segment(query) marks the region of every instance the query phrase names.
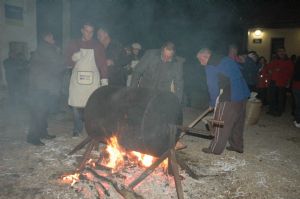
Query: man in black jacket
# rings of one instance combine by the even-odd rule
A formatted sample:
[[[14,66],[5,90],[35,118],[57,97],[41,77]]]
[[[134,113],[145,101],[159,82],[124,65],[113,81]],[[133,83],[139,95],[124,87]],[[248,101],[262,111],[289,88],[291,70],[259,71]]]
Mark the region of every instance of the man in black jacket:
[[[47,129],[48,125],[47,122],[49,110],[51,106],[58,97],[60,89],[60,84],[63,71],[63,60],[58,49],[55,44],[55,41],[51,32],[47,32],[42,35],[42,40],[39,45],[36,51],[31,59],[29,69],[29,93],[30,119],[30,126],[29,133],[27,137],[27,142],[38,146],[42,146],[45,144],[39,139],[51,139],[56,137],[53,135],[49,135]]]
[[[162,45],[161,49],[148,50],[136,66],[134,71],[132,77],[131,87],[138,87],[147,88],[155,90],[168,91],[174,93],[178,98],[179,102],[183,101],[182,100],[183,92],[183,64],[185,60],[179,56],[175,56],[175,44],[171,42],[167,42]],[[177,141],[175,149],[179,150],[184,148],[187,146]],[[182,120],[181,116],[178,120]]]
[[[133,74],[131,86],[134,87],[143,87],[147,88],[173,92],[177,96],[180,102],[182,100],[183,90],[183,64],[185,60],[181,57],[175,56],[175,45],[171,42],[166,42],[161,49],[148,50],[137,65],[135,70]]]
[[[118,42],[112,39],[109,33],[105,28],[102,27],[98,29],[97,34],[97,38],[100,43],[105,47],[105,51],[107,60],[108,72],[108,77],[109,85],[124,87],[126,86],[127,76],[127,71],[126,66],[130,61],[130,57],[128,56],[127,55],[125,50],[122,45]]]

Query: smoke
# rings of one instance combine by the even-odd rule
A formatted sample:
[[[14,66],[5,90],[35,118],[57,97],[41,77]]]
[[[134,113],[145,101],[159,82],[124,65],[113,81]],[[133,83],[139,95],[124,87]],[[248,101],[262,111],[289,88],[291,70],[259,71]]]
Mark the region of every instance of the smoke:
[[[77,38],[81,35],[80,30],[83,23],[90,22],[97,27],[103,26],[108,29],[113,39],[121,42],[124,46],[136,42],[142,43],[143,49],[159,48],[167,40],[175,42],[177,54],[186,58],[186,64],[185,69],[187,73],[186,78],[186,85],[205,94],[200,95],[208,95],[205,86],[205,78],[199,76],[200,72],[203,77],[203,70],[199,70],[199,65],[196,59],[196,52],[203,46],[209,46],[215,49],[225,48],[228,43],[235,43],[240,44],[243,40],[243,34],[244,30],[240,19],[238,6],[230,1],[202,0],[143,0],[88,0],[82,1],[74,0],[70,0],[70,7],[71,19],[70,23],[71,27],[71,38]],[[62,39],[62,23],[58,18],[62,17],[61,12],[66,12],[60,0],[46,0],[44,1],[38,1],[38,33],[47,27],[53,29],[56,37],[60,42]]]
[[[130,0],[126,1],[108,0],[99,0],[77,1],[72,0],[71,3],[72,23],[72,36],[77,38],[80,34],[80,28],[82,23],[89,20],[97,26],[104,25],[109,28],[111,33],[114,38],[124,44],[128,44],[137,41],[141,42],[145,48],[158,48],[165,40],[171,40],[177,44],[178,51],[185,56],[190,56],[198,50],[199,46],[214,43],[224,43],[223,41],[231,41],[236,37],[238,41],[241,37],[242,31],[239,27],[239,18],[233,10],[234,7],[229,5],[227,2],[223,3],[222,2],[201,0],[197,1],[169,0],[163,1],[155,0],[151,1],[143,0]]]

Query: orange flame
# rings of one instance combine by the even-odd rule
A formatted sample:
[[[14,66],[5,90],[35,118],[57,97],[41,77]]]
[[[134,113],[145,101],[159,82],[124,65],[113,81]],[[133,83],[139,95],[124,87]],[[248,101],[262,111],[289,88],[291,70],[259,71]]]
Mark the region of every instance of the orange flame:
[[[131,161],[135,162],[139,165],[146,167],[149,167],[158,159],[154,157],[149,155],[140,153],[141,152],[132,151],[128,153],[118,144],[118,140],[116,136],[114,136],[109,139],[106,149],[106,152],[108,156],[108,158],[102,160],[101,164],[105,166],[113,169],[113,172],[117,170],[121,167],[124,166],[124,160],[125,156]],[[161,165],[164,169],[167,168],[168,163],[167,158]]]
[[[119,146],[118,141],[116,136],[112,136],[107,143],[106,151],[108,154],[108,159],[102,159],[104,160],[100,163],[106,166],[115,170],[117,170],[120,166],[124,165],[124,156],[125,154],[123,149]]]
[[[133,151],[132,150],[131,155],[137,158],[138,163],[142,163],[140,164],[144,166],[147,167],[151,166],[154,161],[155,158],[152,156],[145,154],[140,153],[135,151]]]
[[[167,171],[168,165],[168,158],[166,158],[160,165],[160,167],[162,167],[164,171]]]
[[[72,184],[70,185],[72,186],[77,182],[79,181],[79,178],[80,174],[78,173],[74,173],[76,174],[71,174],[63,177],[62,180],[64,183]]]

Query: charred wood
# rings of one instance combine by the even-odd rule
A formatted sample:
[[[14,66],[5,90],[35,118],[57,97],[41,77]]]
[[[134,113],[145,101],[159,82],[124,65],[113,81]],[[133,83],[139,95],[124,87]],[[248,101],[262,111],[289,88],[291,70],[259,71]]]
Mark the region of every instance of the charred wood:
[[[120,185],[116,182],[110,179],[103,176],[99,175],[96,171],[89,167],[87,167],[86,170],[90,172],[94,175],[94,177],[98,178],[100,180],[105,181],[113,186],[118,193],[126,199],[143,199],[143,197],[134,192],[132,189],[128,188],[127,189],[124,185]]]
[[[136,186],[143,180],[153,172],[156,167],[157,169],[157,165],[158,166],[168,157],[170,150],[168,150],[168,151],[164,153],[161,157],[143,172],[137,179],[130,183],[128,187],[129,189],[133,189]]]

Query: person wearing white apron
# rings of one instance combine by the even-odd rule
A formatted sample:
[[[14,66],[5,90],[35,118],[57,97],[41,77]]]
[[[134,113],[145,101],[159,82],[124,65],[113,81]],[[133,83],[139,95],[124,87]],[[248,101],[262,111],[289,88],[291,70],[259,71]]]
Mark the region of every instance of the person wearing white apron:
[[[83,129],[83,111],[90,96],[95,90],[101,86],[108,85],[107,74],[107,69],[104,48],[101,44],[93,40],[92,39],[94,27],[89,24],[85,24],[81,30],[82,34],[82,39],[78,41],[73,42],[70,46],[67,55],[71,66],[73,65],[72,75],[71,76],[69,88],[69,95],[68,104],[73,108],[74,118],[74,123],[73,136],[79,136]]]

